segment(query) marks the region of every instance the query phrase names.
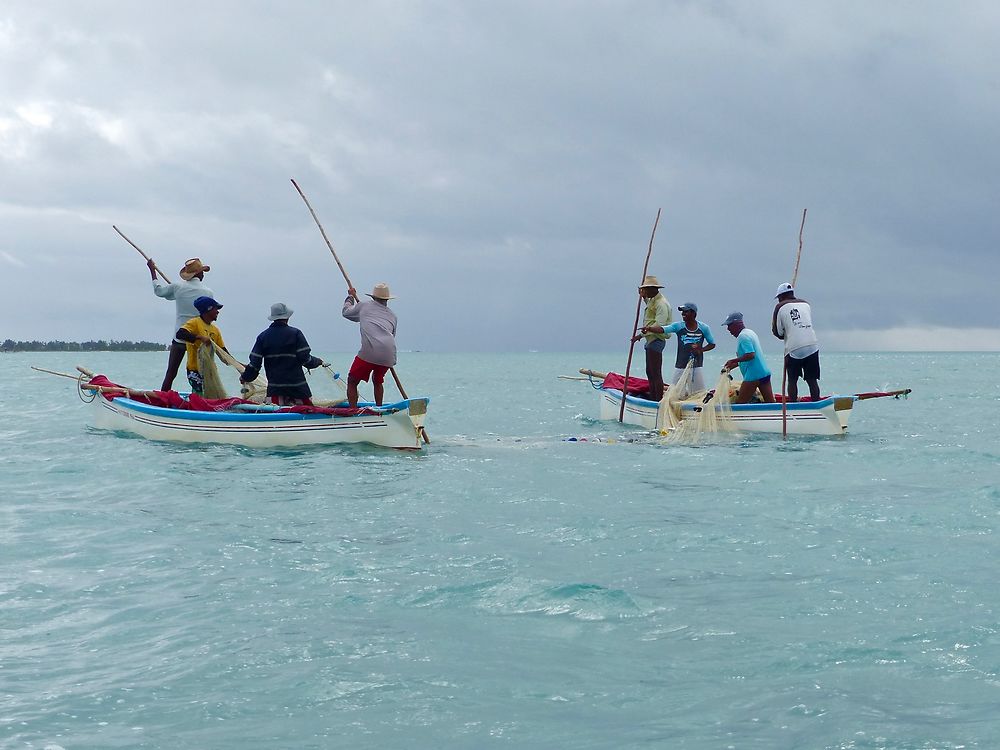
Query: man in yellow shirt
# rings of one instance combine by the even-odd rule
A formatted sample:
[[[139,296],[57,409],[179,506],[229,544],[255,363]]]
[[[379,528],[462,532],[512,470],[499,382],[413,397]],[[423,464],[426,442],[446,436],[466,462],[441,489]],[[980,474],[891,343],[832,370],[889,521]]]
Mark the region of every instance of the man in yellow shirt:
[[[639,288],[639,294],[647,302],[642,326],[639,333],[632,338],[633,343],[645,337],[646,377],[649,383],[648,400],[659,401],[663,398],[664,384],[662,373],[662,356],[669,333],[664,333],[664,327],[672,322],[672,310],[668,301],[660,291],[663,287],[658,281],[656,276],[645,276],[643,283]]]
[[[204,394],[204,378],[200,370],[198,360],[198,351],[201,346],[210,342],[227,351],[219,328],[214,324],[223,305],[211,297],[201,296],[194,300],[193,304],[200,316],[189,319],[176,333],[176,338],[186,343],[187,359],[186,366],[188,379],[193,393],[200,395]]]

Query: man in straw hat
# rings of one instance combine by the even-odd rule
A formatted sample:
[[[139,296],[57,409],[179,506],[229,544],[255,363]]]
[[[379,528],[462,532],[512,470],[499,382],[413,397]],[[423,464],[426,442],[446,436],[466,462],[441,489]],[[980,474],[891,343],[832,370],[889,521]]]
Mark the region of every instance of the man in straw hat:
[[[150,258],[147,263],[151,274],[154,292],[158,297],[175,301],[176,311],[176,319],[172,331],[178,330],[189,320],[199,316],[199,312],[194,305],[194,300],[200,297],[214,297],[214,292],[203,283],[204,274],[210,270],[210,266],[204,264],[197,258],[188,259],[180,272],[181,281],[167,284],[158,279],[154,260]],[[169,349],[167,369],[161,386],[162,391],[171,390],[181,362],[184,358],[187,348],[185,343],[177,339],[173,332]]]
[[[284,303],[271,304],[268,320],[272,321],[270,326],[258,335],[249,356],[249,362],[240,378],[242,383],[249,383],[255,380],[263,367],[268,381],[267,395],[275,405],[311,405],[311,392],[302,368],[312,369],[324,365],[323,360],[311,355],[311,349],[303,334],[299,329],[290,326],[288,320],[294,311]]]
[[[633,343],[645,337],[646,377],[649,383],[648,399],[655,401],[661,401],[664,391],[664,383],[662,373],[662,356],[666,342],[670,335],[663,330],[670,324],[673,316],[670,304],[660,291],[663,287],[654,275],[647,275],[638,289],[640,295],[646,302],[643,324],[639,333],[632,338]]]
[[[360,323],[362,345],[350,369],[348,376],[348,402],[353,409],[357,406],[359,381],[372,379],[375,401],[377,405],[383,404],[384,386],[384,377],[387,371],[396,364],[396,350],[395,337],[397,325],[397,317],[388,306],[387,301],[393,298],[386,283],[378,283],[368,295],[371,300],[361,302],[354,287],[349,288],[342,312],[345,318]]]
[[[792,284],[786,282],[779,285],[775,295],[776,303],[772,317],[772,332],[775,337],[784,341],[785,358],[784,363],[787,377],[786,396],[788,401],[798,401],[798,378],[802,376],[809,388],[811,398],[814,402],[820,399],[820,371],[818,338],[813,328],[810,303],[796,297]]]

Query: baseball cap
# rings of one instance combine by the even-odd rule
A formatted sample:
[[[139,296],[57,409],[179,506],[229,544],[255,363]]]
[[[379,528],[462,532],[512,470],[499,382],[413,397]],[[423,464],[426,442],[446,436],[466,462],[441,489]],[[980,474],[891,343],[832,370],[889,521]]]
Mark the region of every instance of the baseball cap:
[[[729,314],[722,324],[723,326],[727,326],[735,322],[743,322],[743,313],[735,311]]]
[[[677,309],[680,311],[690,310],[697,315],[698,309],[696,303],[687,302],[677,307]]]
[[[785,293],[794,292],[794,289],[791,283],[785,282],[778,286],[777,290],[775,294],[775,299]]]

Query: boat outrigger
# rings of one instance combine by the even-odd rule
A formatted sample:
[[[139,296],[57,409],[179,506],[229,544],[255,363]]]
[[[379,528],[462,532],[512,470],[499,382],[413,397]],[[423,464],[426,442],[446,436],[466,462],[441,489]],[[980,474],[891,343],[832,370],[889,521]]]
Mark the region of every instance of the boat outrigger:
[[[845,435],[855,402],[878,397],[897,397],[909,395],[911,389],[827,396],[817,401],[800,401],[783,405],[780,401],[773,403],[732,404],[727,407],[727,419],[733,428],[740,431],[782,434],[784,424],[787,428],[787,434],[802,435]],[[618,421],[622,403],[624,379],[620,374],[581,369],[580,373],[588,377],[598,391],[601,420]],[[625,398],[623,422],[653,430],[665,430],[669,428],[667,416],[660,403],[629,393]],[[685,420],[697,418],[702,409],[715,408],[711,400],[704,401],[705,394],[701,393],[688,400],[678,402],[681,418]],[[645,381],[630,377],[628,389],[631,393],[641,391]]]

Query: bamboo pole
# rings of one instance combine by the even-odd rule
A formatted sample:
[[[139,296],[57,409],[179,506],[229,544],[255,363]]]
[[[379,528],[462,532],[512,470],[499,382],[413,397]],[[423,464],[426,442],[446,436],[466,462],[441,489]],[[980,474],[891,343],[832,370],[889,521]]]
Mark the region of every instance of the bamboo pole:
[[[624,412],[628,388],[628,380],[634,349],[635,341],[632,340],[638,331],[638,325],[642,302],[641,294],[637,303],[633,331],[630,337],[630,343],[623,385],[623,392],[619,417],[619,422],[623,423]],[[654,237],[662,209],[658,209],[650,239],[640,284],[644,281],[648,271],[648,267],[651,255]]]
[[[782,384],[782,431],[783,439],[787,439],[787,369],[786,354],[783,353]],[[804,224],[806,217],[807,209],[803,209],[802,219],[800,227],[798,248],[792,277],[791,284],[794,290],[797,279],[803,244],[803,238]]]
[[[137,394],[143,396],[147,396],[154,392],[133,389],[122,386],[98,386],[80,382],[80,376],[46,369],[31,365],[31,369],[48,374],[71,379],[77,382],[80,388],[101,393],[116,393],[130,395]],[[93,373],[84,373],[88,374],[93,378]],[[82,373],[84,368],[78,368]]]
[[[148,263],[150,261],[150,257],[140,248],[126,236],[114,225],[112,225],[114,230],[129,244],[140,253],[140,254]],[[154,262],[155,272],[168,284],[172,283]]]
[[[302,190],[292,177],[291,182],[306,205],[314,220],[326,244],[338,266],[349,288],[355,288],[349,277],[323,227],[309,201]],[[393,366],[389,368],[397,388],[404,399],[408,398],[404,388]],[[429,444],[430,440],[425,428],[421,426],[420,431],[425,443]]]

